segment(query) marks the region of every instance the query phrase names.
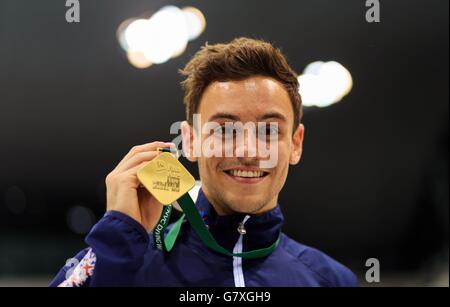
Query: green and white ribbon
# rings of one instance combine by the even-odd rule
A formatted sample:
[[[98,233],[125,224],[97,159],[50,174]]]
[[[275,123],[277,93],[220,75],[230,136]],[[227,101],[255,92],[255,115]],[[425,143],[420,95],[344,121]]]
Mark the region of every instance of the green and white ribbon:
[[[183,211],[183,215],[175,222],[166,237],[165,234],[165,229],[167,226],[173,209],[172,205],[164,206],[160,219],[153,232],[154,240],[157,248],[169,252],[171,251],[179,234],[183,222],[186,218],[190,223],[196,233],[206,246],[211,249],[222,254],[233,257],[240,257],[250,259],[265,257],[272,253],[277,247],[279,243],[281,232],[276,241],[268,247],[240,253],[232,253],[219,245],[206,227],[189,193],[184,193],[177,201]]]

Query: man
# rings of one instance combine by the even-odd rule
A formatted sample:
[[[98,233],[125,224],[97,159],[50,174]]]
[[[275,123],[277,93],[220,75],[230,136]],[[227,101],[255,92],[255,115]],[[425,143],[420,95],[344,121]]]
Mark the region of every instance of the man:
[[[198,162],[201,186],[196,202],[196,206],[214,239],[232,255],[226,255],[208,248],[199,237],[189,222],[184,222],[173,249],[169,252],[158,250],[149,234],[158,222],[163,206],[141,185],[136,172],[159,155],[158,148],[176,146],[170,143],[155,142],[133,147],[106,179],[107,193],[107,213],[93,228],[85,240],[89,247],[78,254],[72,262],[61,270],[52,282],[51,286],[289,286],[357,286],[356,278],[350,270],[321,252],[296,242],[280,232],[284,219],[277,199],[287,177],[289,165],[296,165],[301,159],[304,128],[301,122],[301,100],[298,90],[297,76],[279,50],[266,42],[241,37],[227,44],[206,45],[191,60],[181,73],[187,77],[183,83],[187,120],[182,126],[183,149],[189,161]],[[255,124],[256,129],[242,131],[226,129],[226,123]],[[239,257],[239,253],[263,249],[267,250],[271,247],[269,254],[254,258]],[[225,156],[219,145],[229,139],[233,140],[231,150]],[[212,138],[216,143],[198,147],[198,140],[207,140]],[[213,132],[203,129],[208,123],[217,123]],[[204,155],[204,151],[214,147],[215,154]],[[238,134],[244,139],[242,143],[234,139]],[[267,155],[261,153],[268,148]]]

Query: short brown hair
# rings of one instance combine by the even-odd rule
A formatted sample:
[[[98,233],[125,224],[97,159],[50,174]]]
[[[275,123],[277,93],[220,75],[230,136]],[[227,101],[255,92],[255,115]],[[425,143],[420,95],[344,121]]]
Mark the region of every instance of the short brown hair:
[[[207,43],[200,49],[180,72],[186,78],[181,84],[185,93],[184,102],[186,109],[187,122],[192,125],[193,115],[197,110],[204,91],[208,85],[216,81],[242,80],[256,75],[260,75],[270,77],[280,82],[284,86],[288,93],[291,100],[294,112],[294,131],[300,122],[302,114],[301,105],[302,104],[299,92],[299,85],[296,72],[289,65],[286,59],[279,49],[267,42],[255,39],[241,37],[235,39],[229,43],[225,44],[218,44],[210,45]]]

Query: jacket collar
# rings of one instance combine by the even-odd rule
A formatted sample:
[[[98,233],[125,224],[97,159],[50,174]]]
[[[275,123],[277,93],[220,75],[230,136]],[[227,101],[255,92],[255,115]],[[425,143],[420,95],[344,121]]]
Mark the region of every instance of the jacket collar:
[[[246,214],[237,213],[229,215],[223,216],[218,215],[214,208],[205,196],[204,192],[200,189],[197,197],[196,204],[198,210],[210,232],[219,244],[231,252],[233,251],[234,246],[239,238],[240,233],[237,229],[246,216]],[[244,227],[247,232],[243,236],[243,251],[247,251],[267,247],[274,243],[278,237],[282,227],[284,219],[278,202],[275,208],[261,215],[250,215],[246,221]]]

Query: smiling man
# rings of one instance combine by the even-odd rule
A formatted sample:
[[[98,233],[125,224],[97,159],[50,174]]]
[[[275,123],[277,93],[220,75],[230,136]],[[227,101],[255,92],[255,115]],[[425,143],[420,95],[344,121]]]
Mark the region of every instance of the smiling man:
[[[290,165],[296,165],[301,159],[304,128],[301,122],[301,100],[298,90],[297,76],[279,50],[266,42],[240,37],[227,44],[206,45],[195,55],[181,72],[186,78],[183,82],[187,120],[182,125],[183,150],[190,161],[198,163],[201,185],[195,205],[202,218],[201,226],[205,226],[223,252],[210,248],[191,221],[182,223],[175,245],[170,252],[159,250],[150,234],[158,222],[163,207],[139,182],[137,172],[161,153],[157,148],[175,146],[171,143],[155,142],[133,147],[106,178],[107,194],[107,212],[86,237],[87,248],[81,252],[61,270],[52,282],[52,286],[309,286],[357,286],[356,278],[351,271],[320,251],[298,243],[281,232],[284,219],[278,201],[278,196],[285,183]],[[299,206],[294,199],[290,206]]]

